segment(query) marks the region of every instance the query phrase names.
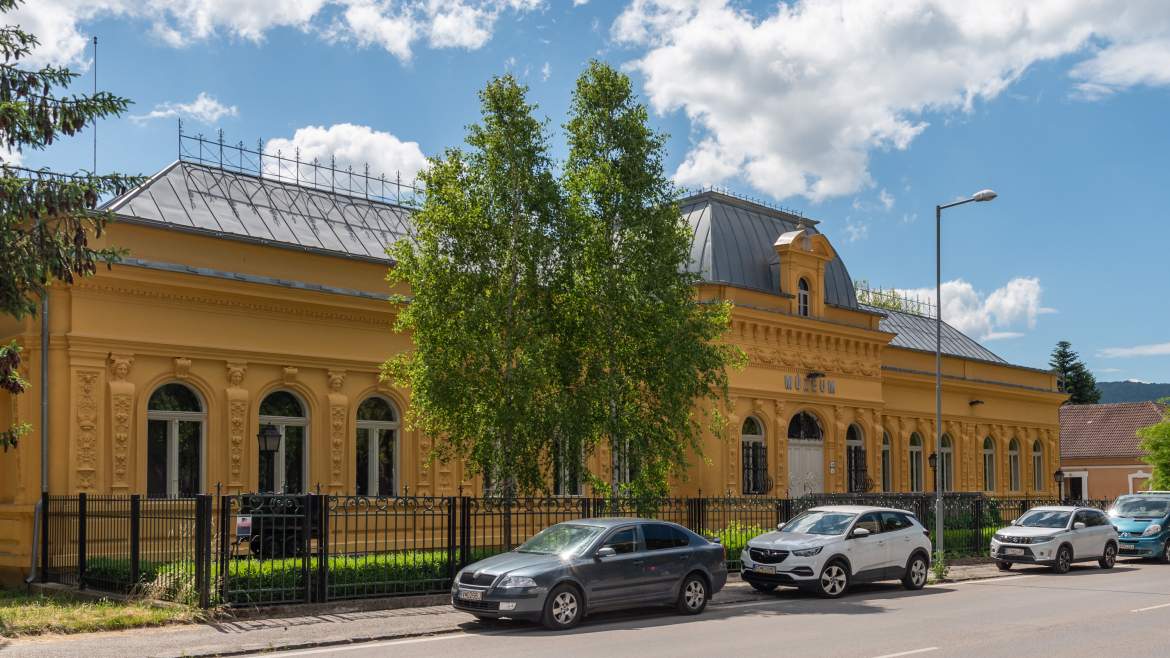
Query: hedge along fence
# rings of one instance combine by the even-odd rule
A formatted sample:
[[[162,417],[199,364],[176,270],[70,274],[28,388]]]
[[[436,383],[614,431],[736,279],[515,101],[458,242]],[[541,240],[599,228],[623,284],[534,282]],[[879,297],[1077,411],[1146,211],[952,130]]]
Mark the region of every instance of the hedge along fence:
[[[155,500],[132,497],[89,497],[83,495],[45,497],[40,578],[108,591],[144,593],[154,597],[196,605],[257,605],[365,598],[447,592],[460,567],[496,553],[510,551],[548,525],[592,516],[645,517],[676,522],[725,545],[729,570],[737,571],[747,542],[812,507],[833,504],[861,504],[910,510],[933,532],[934,500],[932,494],[822,495],[791,499],[745,497],[666,499],[647,501],[613,500],[577,497],[520,499],[432,497],[371,498],[347,496],[283,495],[200,496],[194,499]],[[1034,505],[1056,501],[987,498],[977,494],[947,494],[945,538],[948,558],[984,555],[993,532]],[[238,522],[249,518],[251,529]]]

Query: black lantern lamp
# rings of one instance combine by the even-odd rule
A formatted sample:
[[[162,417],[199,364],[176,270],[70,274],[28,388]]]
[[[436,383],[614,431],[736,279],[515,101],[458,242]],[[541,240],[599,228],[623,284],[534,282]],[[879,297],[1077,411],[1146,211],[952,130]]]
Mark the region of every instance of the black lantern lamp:
[[[933,470],[937,469],[938,457],[937,453],[932,452],[928,459],[929,466]]]
[[[1053,476],[1055,481],[1058,486],[1058,491],[1059,499],[1063,502],[1064,498],[1063,489],[1063,482],[1065,478],[1065,474],[1062,469],[1058,469]]]
[[[274,488],[269,467],[279,449],[282,436],[280,431],[275,425],[266,424],[261,426],[257,436],[260,459],[260,485],[261,491],[270,491]]]

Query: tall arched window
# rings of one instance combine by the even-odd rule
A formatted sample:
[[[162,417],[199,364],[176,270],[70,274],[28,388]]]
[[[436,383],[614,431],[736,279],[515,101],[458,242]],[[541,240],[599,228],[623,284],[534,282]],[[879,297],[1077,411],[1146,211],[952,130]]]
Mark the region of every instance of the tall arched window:
[[[923,442],[921,436],[917,433],[913,433],[910,438],[909,449],[910,490],[913,492],[920,492],[924,490],[923,457]]]
[[[259,464],[260,491],[304,494],[308,477],[308,420],[304,405],[297,396],[288,391],[279,390],[269,394],[260,405],[259,422],[261,426],[270,425],[276,428],[282,437],[276,453],[261,453]]]
[[[1009,486],[1010,491],[1021,491],[1020,445],[1018,440],[1014,438],[1009,443],[1008,453],[1009,463]]]
[[[881,463],[881,474],[882,492],[888,492],[892,491],[892,467],[891,444],[890,438],[888,434],[883,432]]]
[[[869,490],[870,486],[867,470],[865,448],[861,430],[857,425],[852,424],[847,428],[846,441],[847,473],[848,479],[848,491],[852,493],[863,493]]]
[[[760,495],[766,493],[771,488],[767,471],[767,457],[766,444],[762,424],[754,417],[749,417],[744,422],[741,429],[742,474],[742,490],[744,495]]]
[[[181,384],[171,383],[158,387],[148,400],[147,455],[147,497],[193,497],[202,491],[204,427],[206,412],[199,396],[191,389]]]
[[[807,412],[800,412],[794,416],[790,422],[788,429],[788,439],[819,440],[823,439],[820,425],[815,416]]]
[[[396,496],[398,487],[398,441],[399,419],[394,406],[383,397],[369,397],[359,405],[357,412],[356,435],[356,491],[357,495],[380,496]]]
[[[1033,487],[1035,491],[1043,491],[1045,483],[1045,474],[1043,448],[1040,441],[1037,440],[1033,442],[1032,455]]]
[[[940,455],[938,463],[940,470],[939,475],[943,492],[953,491],[954,487],[954,471],[953,444],[950,436],[945,434],[940,438]]]
[[[798,293],[797,295],[798,315],[806,317],[810,315],[810,287],[808,281],[803,277],[798,280]]]
[[[996,489],[996,453],[994,440],[990,437],[986,437],[983,444],[983,488],[985,492],[994,492]]]

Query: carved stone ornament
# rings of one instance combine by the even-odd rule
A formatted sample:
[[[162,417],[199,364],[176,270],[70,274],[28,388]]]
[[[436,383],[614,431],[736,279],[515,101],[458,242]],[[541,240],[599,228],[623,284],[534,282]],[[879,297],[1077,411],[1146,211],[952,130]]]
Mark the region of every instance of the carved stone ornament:
[[[226,366],[226,373],[229,387],[234,388],[240,388],[246,375],[247,369],[246,364],[240,363],[228,363]]]
[[[291,366],[285,366],[283,369],[283,380],[285,384],[291,384],[295,382],[299,372],[298,368]]]
[[[329,390],[334,393],[340,393],[341,389],[343,386],[346,375],[346,371],[342,370],[343,371],[329,371],[327,372]]]
[[[127,380],[133,363],[133,356],[113,353],[109,359],[111,415],[113,486],[117,488],[128,487],[127,477],[129,469],[133,413],[133,402],[135,386]]]
[[[133,362],[133,356],[120,354],[111,354],[109,360],[109,368],[110,376],[113,381],[125,381],[129,375]]]
[[[174,372],[175,377],[179,379],[184,379],[188,377],[192,363],[189,358],[179,357],[173,358]]]
[[[78,371],[77,376],[77,393],[76,416],[77,427],[76,468],[78,488],[82,490],[93,490],[96,485],[98,412],[97,387],[101,373],[97,371]]]

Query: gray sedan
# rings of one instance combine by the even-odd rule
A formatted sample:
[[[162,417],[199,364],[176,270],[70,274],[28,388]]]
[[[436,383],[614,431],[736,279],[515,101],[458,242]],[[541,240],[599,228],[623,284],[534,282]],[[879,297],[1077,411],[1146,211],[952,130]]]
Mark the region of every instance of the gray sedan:
[[[511,618],[540,621],[550,629],[566,629],[575,626],[587,613],[651,605],[674,605],[682,614],[702,613],[710,597],[724,586],[727,576],[724,548],[676,524],[649,519],[584,519],[550,526],[516,549],[472,564],[459,571],[452,587],[452,605],[481,619]]]

